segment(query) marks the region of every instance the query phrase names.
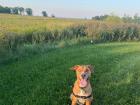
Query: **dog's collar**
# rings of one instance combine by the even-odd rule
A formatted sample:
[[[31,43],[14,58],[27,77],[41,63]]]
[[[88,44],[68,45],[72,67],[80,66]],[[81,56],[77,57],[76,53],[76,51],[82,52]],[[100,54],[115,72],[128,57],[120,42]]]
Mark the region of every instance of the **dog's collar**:
[[[92,95],[91,93],[89,96],[82,96],[76,95],[73,91],[72,93],[75,97],[83,99],[87,99],[93,96]]]

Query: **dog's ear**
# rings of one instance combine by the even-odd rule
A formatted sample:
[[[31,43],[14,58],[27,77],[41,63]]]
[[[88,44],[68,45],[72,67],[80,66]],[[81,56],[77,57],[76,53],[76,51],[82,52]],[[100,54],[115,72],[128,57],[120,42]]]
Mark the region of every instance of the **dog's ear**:
[[[94,72],[94,67],[91,65],[87,65],[87,66],[92,73]]]
[[[76,65],[72,67],[72,68],[70,69],[75,71],[80,69],[80,65]]]

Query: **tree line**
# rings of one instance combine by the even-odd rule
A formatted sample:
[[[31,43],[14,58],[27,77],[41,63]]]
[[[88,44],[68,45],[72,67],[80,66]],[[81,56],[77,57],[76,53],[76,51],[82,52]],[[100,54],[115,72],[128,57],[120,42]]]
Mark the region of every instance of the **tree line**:
[[[110,15],[106,15],[96,16],[92,17],[92,20],[107,21],[120,22],[129,23],[133,23],[140,24],[140,16],[137,14],[136,14],[133,16],[126,15],[126,14],[122,17],[120,17],[112,14]]]
[[[0,5],[0,13],[14,14],[21,15],[25,15],[32,16],[33,14],[33,10],[30,8],[16,7],[4,7]],[[48,15],[46,11],[42,11],[42,16],[47,17],[48,17]],[[53,14],[50,16],[54,18],[56,16]]]
[[[25,15],[25,14],[31,16],[33,15],[33,10],[30,8],[16,7],[4,7],[0,5],[0,13],[14,14]]]

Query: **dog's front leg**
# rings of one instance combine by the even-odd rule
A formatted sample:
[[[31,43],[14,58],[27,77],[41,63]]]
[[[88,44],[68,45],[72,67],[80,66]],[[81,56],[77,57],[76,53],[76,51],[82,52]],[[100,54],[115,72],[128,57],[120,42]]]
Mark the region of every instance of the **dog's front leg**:
[[[91,105],[91,101],[86,101],[86,105]]]
[[[76,101],[72,101],[72,104],[70,105],[76,105]]]

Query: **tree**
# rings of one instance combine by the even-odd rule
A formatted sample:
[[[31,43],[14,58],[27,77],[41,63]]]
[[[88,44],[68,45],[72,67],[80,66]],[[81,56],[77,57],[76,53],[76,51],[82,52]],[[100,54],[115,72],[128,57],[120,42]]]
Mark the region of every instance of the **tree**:
[[[45,17],[48,17],[48,13],[47,15],[46,11],[42,11],[42,15]]]
[[[100,16],[96,16],[91,18],[94,20],[95,19],[96,20],[100,20]]]
[[[101,16],[97,16],[91,18],[94,20],[104,20],[110,15],[103,15]]]
[[[24,14],[24,8],[22,7],[20,7],[18,8],[19,12],[20,15]]]
[[[26,11],[27,15],[32,16],[33,14],[32,9],[30,8],[26,8]]]
[[[108,16],[105,20],[105,21],[113,23],[122,23],[123,21],[120,17],[113,15],[115,16]]]
[[[138,23],[139,25],[140,21],[140,18],[138,14],[135,14],[133,18],[134,23]]]
[[[53,18],[55,18],[55,15],[53,14],[50,16]]]
[[[129,23],[133,22],[133,21],[132,17],[129,16],[125,14],[124,15],[122,18],[122,19],[125,23],[129,22]]]
[[[11,13],[14,14],[18,14],[18,7],[13,7],[15,8],[11,8]]]
[[[10,8],[8,7],[4,7],[0,5],[0,13],[10,13]]]

